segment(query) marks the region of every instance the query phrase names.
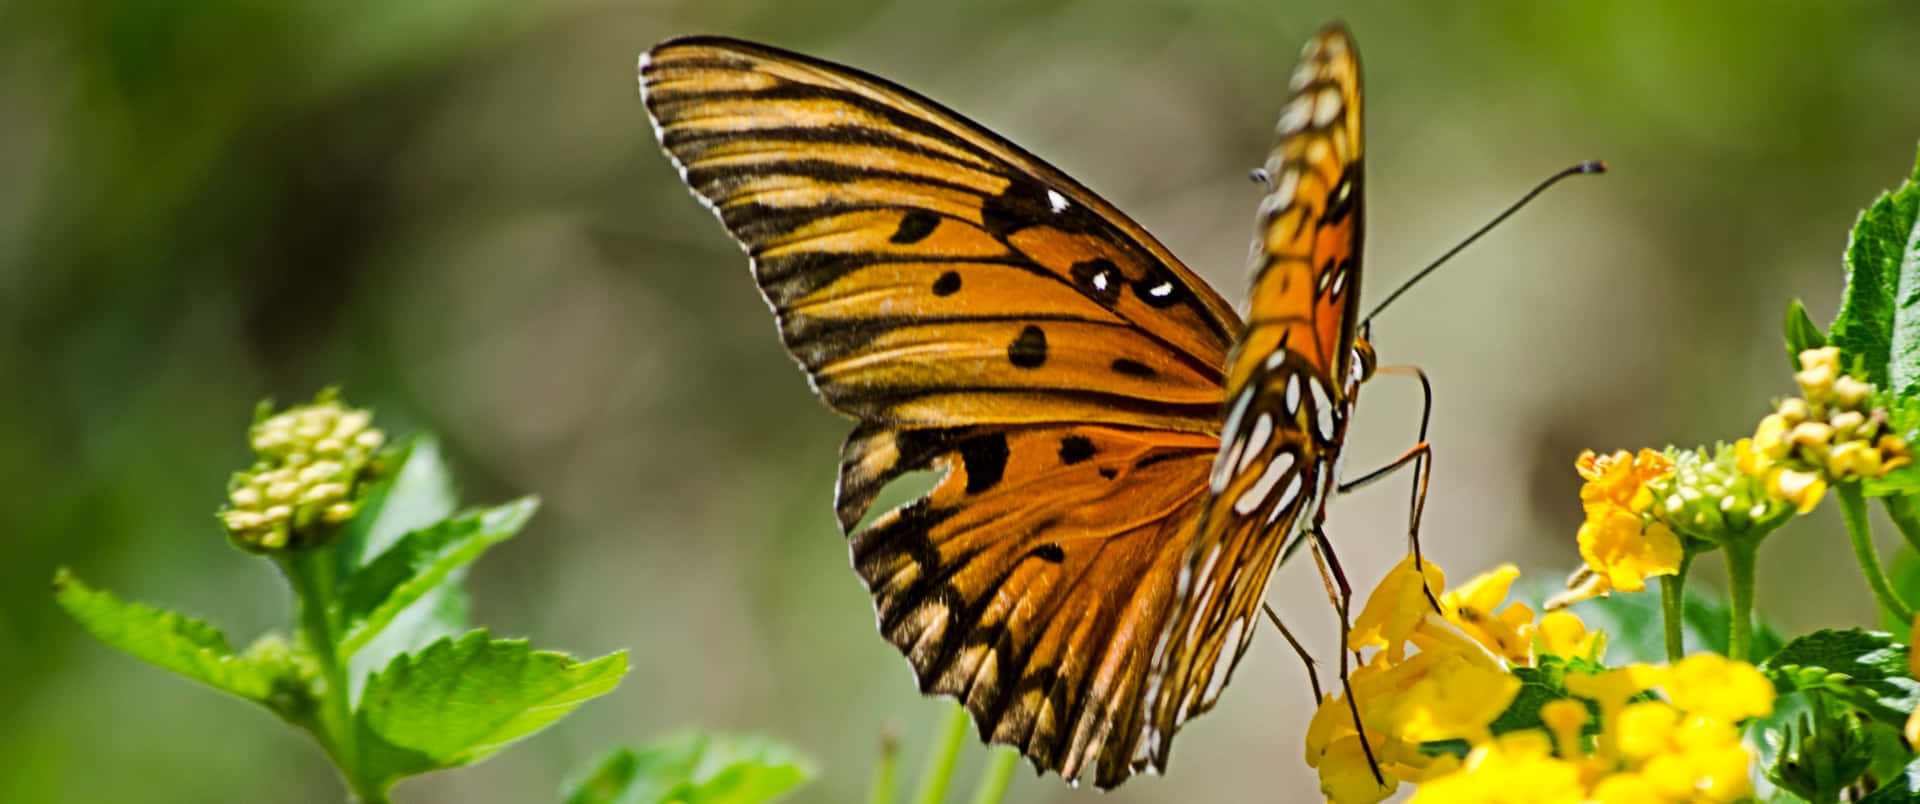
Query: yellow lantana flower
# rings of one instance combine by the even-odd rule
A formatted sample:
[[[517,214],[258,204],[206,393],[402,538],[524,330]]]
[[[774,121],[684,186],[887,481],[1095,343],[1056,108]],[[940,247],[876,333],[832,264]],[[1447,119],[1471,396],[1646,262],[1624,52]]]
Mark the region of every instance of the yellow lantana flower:
[[[1518,804],[1537,802],[1541,804],[1577,804],[1587,798],[1587,786],[1582,779],[1582,769],[1577,763],[1553,757],[1551,744],[1544,734],[1534,731],[1523,731],[1505,735],[1474,748],[1459,772],[1431,780],[1421,785],[1411,800],[1416,804]]]
[[[1390,661],[1399,661],[1404,655],[1404,645],[1433,609],[1427,593],[1444,589],[1444,572],[1430,561],[1423,562],[1424,566],[1416,571],[1414,555],[1409,554],[1394,569],[1390,570],[1366,600],[1349,633],[1347,648],[1356,652],[1368,647],[1383,647]]]
[[[1526,665],[1531,663],[1534,612],[1523,603],[1515,602],[1502,609],[1498,609],[1520,571],[1508,563],[1479,576],[1458,588],[1447,592],[1440,598],[1444,616],[1500,658],[1510,663]]]
[[[1775,411],[1761,419],[1752,438],[1739,442],[1739,469],[1759,481],[1772,498],[1791,502],[1803,514],[1815,508],[1831,485],[1880,477],[1913,461],[1906,438],[1890,430],[1886,409],[1865,409],[1874,386],[1841,372],[1839,350],[1833,346],[1803,351],[1799,357],[1803,369],[1795,375],[1804,397],[1784,399]]]
[[[1764,717],[1772,714],[1776,692],[1770,680],[1754,666],[1713,653],[1701,653],[1686,658],[1672,666],[1664,688],[1674,706],[1689,713],[1709,716],[1728,723],[1736,723],[1752,717]]]
[[[1549,606],[1555,609],[1585,597],[1603,596],[1614,590],[1633,592],[1645,589],[1645,578],[1677,574],[1684,552],[1678,535],[1668,525],[1654,518],[1649,511],[1656,499],[1648,483],[1671,476],[1675,468],[1673,460],[1648,448],[1635,455],[1621,450],[1606,456],[1585,450],[1576,462],[1576,469],[1586,481],[1580,494],[1586,518],[1577,535],[1581,555],[1591,573],[1578,576],[1582,582],[1576,594],[1557,597]]]

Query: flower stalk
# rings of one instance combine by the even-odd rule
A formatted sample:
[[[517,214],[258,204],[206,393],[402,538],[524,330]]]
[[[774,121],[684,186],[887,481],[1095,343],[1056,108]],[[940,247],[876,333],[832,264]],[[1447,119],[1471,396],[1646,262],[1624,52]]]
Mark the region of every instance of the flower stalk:
[[[1908,621],[1914,617],[1914,610],[1900,599],[1882,567],[1872,540],[1864,494],[1858,483],[1841,484],[1836,490],[1846,529],[1857,561],[1877,602],[1899,620]]]

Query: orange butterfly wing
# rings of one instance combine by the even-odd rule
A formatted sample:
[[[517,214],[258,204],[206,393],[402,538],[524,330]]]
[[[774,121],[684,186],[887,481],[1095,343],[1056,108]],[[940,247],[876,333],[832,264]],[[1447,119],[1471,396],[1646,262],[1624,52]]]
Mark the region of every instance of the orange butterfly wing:
[[[782,338],[828,405],[861,421],[843,448],[836,508],[858,571],[874,595],[881,631],[912,662],[923,689],[961,698],[988,740],[1015,745],[1039,767],[1073,778],[1097,761],[1097,784],[1116,785],[1134,769],[1143,741],[1151,647],[1176,606],[1172,578],[1188,559],[1217,442],[1227,351],[1240,322],[1226,303],[1132,221],[1064,174],[933,102],[867,74],[772,48],[716,37],[665,42],[642,57],[640,86],[663,147],[752,258],[755,277],[776,314]],[[855,530],[880,488],[903,473],[931,468],[946,471],[932,492]]]
[[[1278,142],[1264,168],[1273,188],[1259,205],[1256,240],[1250,257],[1253,276],[1249,320],[1232,356],[1222,444],[1209,477],[1209,494],[1190,558],[1177,577],[1175,607],[1155,654],[1152,675],[1154,726],[1146,746],[1154,766],[1165,766],[1173,727],[1212,706],[1248,645],[1272,569],[1306,541],[1320,523],[1360,377],[1354,374],[1361,232],[1361,86],[1357,51],[1344,28],[1333,24],[1307,43],[1291,83],[1293,94],[1277,125]]]

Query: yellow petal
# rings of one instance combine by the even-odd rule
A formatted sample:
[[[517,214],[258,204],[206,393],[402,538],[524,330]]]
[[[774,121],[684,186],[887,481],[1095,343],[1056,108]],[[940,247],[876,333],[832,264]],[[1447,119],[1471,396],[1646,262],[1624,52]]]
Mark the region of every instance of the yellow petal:
[[[1736,723],[1752,717],[1764,717],[1772,714],[1776,691],[1767,677],[1750,664],[1731,660],[1714,653],[1701,653],[1683,659],[1672,667],[1665,689],[1673,705],[1686,712],[1715,718],[1726,723]]]
[[[1427,597],[1428,588],[1437,593],[1444,588],[1444,573],[1430,561],[1423,562],[1424,573],[1414,568],[1414,555],[1410,554],[1383,578],[1368,597],[1349,634],[1348,649],[1356,651],[1368,646],[1384,647],[1392,661],[1398,661],[1403,653],[1403,645],[1432,606]]]

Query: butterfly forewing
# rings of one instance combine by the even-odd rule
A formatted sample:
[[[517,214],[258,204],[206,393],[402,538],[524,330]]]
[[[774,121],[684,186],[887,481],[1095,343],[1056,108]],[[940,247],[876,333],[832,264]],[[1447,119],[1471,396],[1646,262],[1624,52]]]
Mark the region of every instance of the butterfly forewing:
[[[855,567],[873,593],[881,631],[912,663],[923,689],[961,698],[988,739],[1017,746],[1037,766],[1072,778],[1097,765],[1096,784],[1111,787],[1131,774],[1148,730],[1152,649],[1180,602],[1173,579],[1189,561],[1217,446],[1229,346],[1241,323],[1226,303],[1132,221],[1061,172],[935,103],[868,74],[763,46],[716,37],[662,43],[641,59],[641,90],[661,141],[686,180],[750,254],[757,282],[775,311],[783,340],[828,405],[861,421],[843,447],[836,513],[850,537]],[[928,495],[858,527],[880,486],[922,468],[946,472]]]
[[[1164,766],[1173,728],[1212,705],[1250,639],[1271,571],[1319,522],[1358,378],[1352,376],[1359,280],[1361,127],[1358,54],[1343,27],[1331,26],[1307,44],[1291,83],[1293,94],[1277,124],[1277,143],[1264,169],[1272,188],[1259,207],[1250,264],[1253,280],[1247,325],[1231,357],[1221,445],[1208,478],[1208,497],[1191,553],[1176,578],[1175,607],[1156,649],[1152,675],[1153,719],[1147,745],[1149,765]]]

